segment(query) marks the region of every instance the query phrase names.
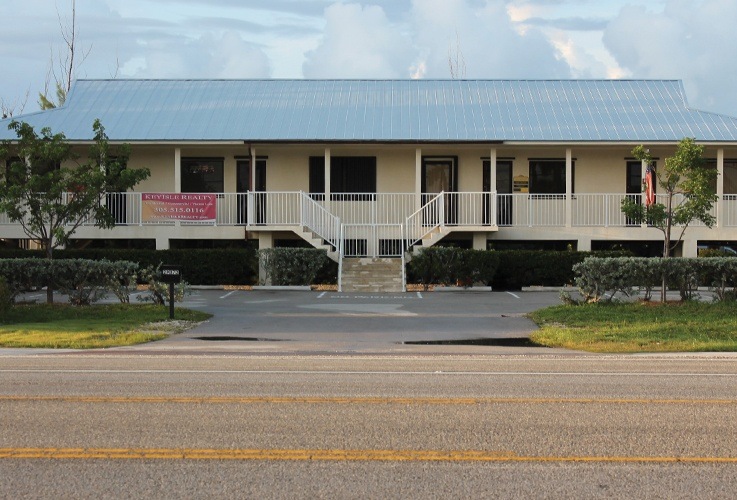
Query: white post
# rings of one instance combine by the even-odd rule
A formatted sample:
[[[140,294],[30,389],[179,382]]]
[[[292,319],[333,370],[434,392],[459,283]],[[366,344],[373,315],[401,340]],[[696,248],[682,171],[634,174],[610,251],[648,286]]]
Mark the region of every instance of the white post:
[[[254,147],[250,147],[250,164],[251,172],[250,187],[251,191],[256,191],[256,151]]]
[[[497,192],[496,186],[497,182],[497,152],[496,148],[491,148],[490,153],[490,192]]]
[[[725,213],[724,206],[724,151],[722,147],[717,150],[717,169],[718,175],[716,185],[716,193],[717,197],[716,210],[716,227],[720,227],[723,226],[723,218]]]
[[[422,185],[421,178],[422,180],[422,152],[421,148],[416,148],[415,169],[415,184],[416,204],[416,208],[419,209],[422,205],[421,195]]]
[[[566,166],[565,177],[566,185],[565,208],[566,213],[565,220],[566,227],[568,228],[572,227],[572,209],[573,205],[572,200],[573,191],[572,152],[571,148],[566,148]]]
[[[174,193],[181,193],[181,181],[182,177],[181,172],[181,148],[175,148],[174,161]]]

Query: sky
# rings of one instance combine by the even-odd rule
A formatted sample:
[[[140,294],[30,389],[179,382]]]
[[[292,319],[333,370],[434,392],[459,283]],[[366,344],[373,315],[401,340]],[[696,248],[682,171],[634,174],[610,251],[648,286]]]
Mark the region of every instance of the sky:
[[[75,74],[76,78],[357,78],[380,79],[432,78],[507,79],[630,78],[683,80],[690,107],[737,117],[737,28],[737,0],[227,0],[76,0],[77,44]],[[67,58],[62,31],[71,29],[71,0],[0,0],[0,105],[17,115],[38,110],[38,94],[61,73],[58,63]]]

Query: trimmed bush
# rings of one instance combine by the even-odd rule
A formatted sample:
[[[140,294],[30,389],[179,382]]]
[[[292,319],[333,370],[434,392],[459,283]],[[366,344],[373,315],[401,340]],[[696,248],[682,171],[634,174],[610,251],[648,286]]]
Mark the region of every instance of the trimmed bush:
[[[644,292],[646,300],[651,298],[653,288],[661,286],[664,278],[670,288],[679,290],[681,298],[685,300],[692,298],[699,286],[705,286],[714,291],[716,300],[724,300],[734,296],[737,285],[737,259],[720,257],[704,258],[638,258],[634,257],[618,258],[598,258],[592,257],[573,267],[577,276],[575,281],[585,302],[611,301],[617,294],[630,295],[636,292]]]
[[[130,262],[112,262],[105,260],[96,261],[85,259],[7,259],[0,261],[0,275],[7,284],[8,292],[13,299],[21,292],[29,289],[46,286],[49,282],[54,283],[55,289],[69,295],[70,302],[75,305],[88,305],[104,297],[108,291],[112,291],[123,301],[127,301],[127,294],[134,283],[138,265]],[[128,292],[123,300],[123,288]]]
[[[13,301],[13,297],[10,292],[10,290],[4,277],[0,276],[0,313],[7,311],[11,305]]]
[[[260,264],[266,273],[266,281],[270,280],[271,284],[275,286],[304,286],[314,284],[319,274],[330,260],[325,250],[310,248],[273,248],[259,250]]]
[[[454,247],[430,247],[422,250],[418,255],[414,256],[407,267],[408,283],[422,283],[426,288],[431,284],[456,285],[470,287],[477,283],[488,284],[493,278],[499,264],[499,259],[495,252],[465,249]]]
[[[137,263],[141,268],[152,267],[157,268],[160,264],[181,266],[183,279],[192,284],[201,285],[251,285],[256,283],[258,275],[258,253],[252,249],[194,249],[172,250],[108,249],[89,249],[87,250],[58,250],[54,252],[55,259],[81,259],[119,261],[127,261]],[[0,250],[0,259],[9,258],[45,258],[41,251]]]

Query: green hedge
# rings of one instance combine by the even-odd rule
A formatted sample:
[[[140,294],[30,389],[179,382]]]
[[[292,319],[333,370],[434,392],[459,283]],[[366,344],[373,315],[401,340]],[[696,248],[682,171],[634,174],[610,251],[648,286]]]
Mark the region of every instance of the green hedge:
[[[55,250],[54,259],[80,259],[120,261],[128,261],[136,263],[142,268],[151,266],[155,268],[160,264],[182,266],[182,279],[193,285],[255,285],[258,277],[258,260],[257,251],[250,249],[201,249],[162,250],[90,249],[88,250]],[[0,250],[0,259],[15,258],[45,258],[42,251]]]
[[[520,289],[527,286],[560,286],[573,284],[575,277],[573,266],[594,255],[601,256],[621,256],[626,252],[593,252],[565,251],[538,251],[513,250],[509,251],[498,251],[499,261],[499,266],[491,285],[496,289]]]
[[[498,256],[496,252],[466,249],[454,247],[432,247],[421,250],[419,254],[414,256],[407,266],[407,283],[419,283],[425,285],[435,284],[469,286],[479,283],[486,285],[492,280],[499,264]]]
[[[679,290],[682,299],[691,299],[698,287],[709,287],[715,294],[716,300],[724,300],[735,295],[737,284],[737,259],[729,257],[689,258],[653,258],[622,257],[618,258],[590,258],[575,266],[576,284],[585,302],[611,301],[617,294],[628,295],[644,292],[646,300],[651,297],[653,289],[661,286],[664,277],[669,288]]]
[[[259,250],[260,259],[268,280],[275,286],[304,286],[313,284],[317,282],[321,272],[328,266],[330,261],[325,250],[310,248],[273,248]],[[335,276],[337,279],[337,267]]]

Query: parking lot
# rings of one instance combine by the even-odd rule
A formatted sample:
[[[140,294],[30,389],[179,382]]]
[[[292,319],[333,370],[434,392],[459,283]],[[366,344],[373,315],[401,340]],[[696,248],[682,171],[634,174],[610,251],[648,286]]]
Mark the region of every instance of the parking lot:
[[[536,327],[524,314],[533,310],[559,303],[558,292],[423,292],[392,294],[359,294],[328,292],[196,290],[180,305],[214,314],[212,319],[191,330],[153,344],[122,349],[151,350],[279,353],[290,352],[459,352],[463,353],[518,350],[519,339],[526,338]],[[494,345],[465,345],[467,341],[476,341],[480,339],[495,339]],[[525,352],[541,349],[527,347]]]

